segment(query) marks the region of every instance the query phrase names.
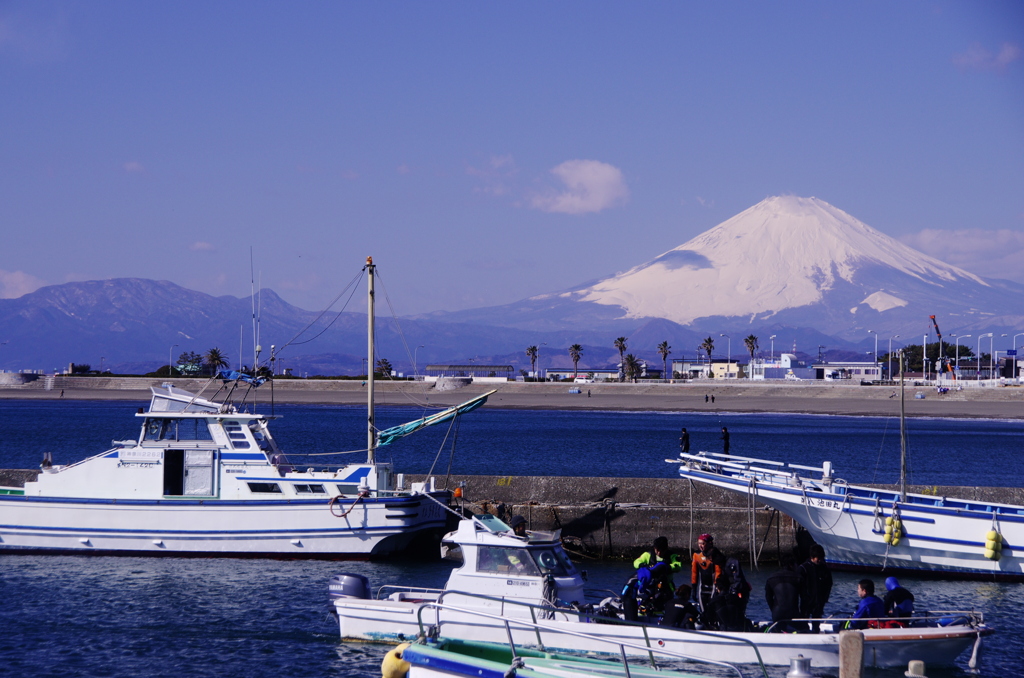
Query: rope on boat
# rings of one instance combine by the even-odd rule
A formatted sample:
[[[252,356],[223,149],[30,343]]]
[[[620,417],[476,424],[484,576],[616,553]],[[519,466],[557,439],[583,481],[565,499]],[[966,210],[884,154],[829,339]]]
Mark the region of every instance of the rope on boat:
[[[816,524],[809,511],[809,505],[810,499],[807,495],[806,488],[801,485],[801,489],[804,500],[805,511],[808,517],[808,521],[817,529],[824,531],[832,531],[842,517],[846,506],[850,499],[849,493],[844,495],[844,499],[839,508],[839,512],[837,518],[830,526],[826,527]],[[878,508],[876,504],[876,527],[878,524]]]
[[[336,495],[332,497],[329,502],[329,510],[334,517],[343,518],[347,516],[369,493],[365,491],[359,493],[349,508],[340,514],[334,513],[334,504],[340,499],[344,499],[343,495]]]
[[[756,479],[751,476],[748,486],[747,498],[748,520],[748,537],[750,552],[750,562],[752,570],[757,570],[757,550],[756,545],[757,541],[756,532]]]
[[[969,672],[973,674],[980,674],[980,661],[981,639],[982,639],[981,632],[979,631],[976,639],[968,665],[970,670]]]

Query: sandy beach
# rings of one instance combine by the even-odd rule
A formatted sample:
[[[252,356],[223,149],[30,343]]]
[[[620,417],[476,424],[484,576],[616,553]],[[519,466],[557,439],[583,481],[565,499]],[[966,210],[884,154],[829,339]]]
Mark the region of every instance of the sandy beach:
[[[894,387],[829,384],[748,382],[727,384],[706,381],[683,384],[578,384],[581,394],[570,393],[571,385],[559,383],[526,383],[472,384],[453,391],[439,391],[424,382],[376,382],[377,406],[443,406],[457,404],[488,390],[497,389],[487,403],[488,408],[531,409],[713,412],[763,412],[869,416],[894,416],[899,414],[899,400]],[[1024,419],[1024,387],[967,388],[938,395],[934,387],[906,387],[906,412],[911,417]],[[18,386],[0,386],[0,399],[58,399],[81,400],[117,400],[148,401],[150,385],[158,385],[168,380],[139,378],[80,378],[61,378],[48,391],[40,381]],[[267,403],[272,396],[277,403],[362,405],[366,398],[366,387],[359,381],[305,380],[280,380],[257,390],[258,401]],[[199,380],[177,379],[171,382],[195,393],[207,383]],[[212,384],[205,394],[212,395],[220,385]]]

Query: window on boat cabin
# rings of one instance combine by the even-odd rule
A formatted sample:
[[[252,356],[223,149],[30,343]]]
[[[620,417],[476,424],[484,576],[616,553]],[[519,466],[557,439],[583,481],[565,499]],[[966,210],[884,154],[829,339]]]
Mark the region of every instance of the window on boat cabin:
[[[294,486],[297,494],[326,494],[323,485],[319,484],[297,484]]]
[[[256,493],[267,493],[282,494],[282,490],[277,483],[248,482],[247,484],[251,492]]]
[[[489,546],[480,546],[477,550],[477,558],[476,571],[480,572],[524,576],[540,576],[540,572],[530,555],[527,549]]]
[[[566,554],[560,549],[550,548],[530,550],[537,563],[544,574],[552,574],[555,576],[567,576],[575,572],[574,567]]]
[[[163,419],[151,418],[146,420],[145,429],[145,441],[211,441],[212,437],[206,419],[195,418],[179,419]]]
[[[240,422],[233,420],[228,420],[223,422],[223,427],[228,436],[233,448],[238,449],[249,449],[251,445]]]
[[[354,495],[358,494],[359,490],[359,486],[356,484],[339,484],[336,486],[340,495]]]

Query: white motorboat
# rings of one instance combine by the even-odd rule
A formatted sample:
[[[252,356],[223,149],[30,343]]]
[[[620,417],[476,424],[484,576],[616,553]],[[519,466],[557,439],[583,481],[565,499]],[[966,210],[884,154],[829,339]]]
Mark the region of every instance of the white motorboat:
[[[532,533],[526,538],[515,536],[508,526],[493,516],[484,515],[461,521],[456,531],[446,536],[441,549],[461,556],[463,565],[453,570],[444,589],[382,587],[373,598],[367,578],[357,575],[337,575],[330,583],[333,612],[338,616],[341,638],[348,640],[399,643],[427,635],[487,642],[511,642],[552,652],[579,651],[602,653],[607,643],[623,643],[627,654],[644,654],[643,648],[655,648],[716,661],[788,666],[792,658],[802,654],[816,667],[829,668],[839,666],[839,620],[826,620],[819,634],[705,631],[683,630],[650,623],[625,622],[611,612],[615,604],[586,604],[583,578],[562,548],[556,534]],[[929,665],[949,664],[990,630],[978,613],[946,613],[933,617],[920,617],[900,628],[864,628],[864,662],[866,666],[893,667],[927,656]],[[492,617],[480,619],[480,612]]]
[[[716,453],[681,454],[667,463],[678,464],[681,477],[735,492],[785,513],[803,526],[826,551],[828,563],[841,568],[951,578],[968,578],[1001,581],[1024,581],[1024,506],[906,492],[905,414],[901,387],[901,469],[899,490],[891,491],[850,484],[837,477],[831,461],[815,467]]]
[[[67,466],[44,462],[39,476],[22,487],[0,487],[0,548],[3,552],[258,557],[369,558],[394,554],[424,536],[432,549],[446,530],[450,492],[436,489],[433,479],[406,486],[391,464],[376,462],[374,449],[423,426],[444,421],[482,405],[488,394],[430,417],[384,431],[375,429],[373,411],[373,369],[368,376],[368,461],[331,468],[297,468],[282,451],[268,429],[273,416],[248,412],[168,385],[153,388],[149,409],[139,408],[140,434],[135,440],[115,441],[113,448]],[[373,263],[368,258],[369,298],[369,356],[373,366]],[[253,382],[251,375],[221,373],[223,377]],[[318,450],[295,450],[295,459]]]

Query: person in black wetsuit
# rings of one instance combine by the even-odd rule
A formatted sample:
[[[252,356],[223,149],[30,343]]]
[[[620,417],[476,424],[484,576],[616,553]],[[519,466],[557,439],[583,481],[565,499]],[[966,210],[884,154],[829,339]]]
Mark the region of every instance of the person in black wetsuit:
[[[730,435],[727,428],[723,426],[722,429],[722,433],[721,437],[723,442],[723,451],[727,456],[730,452]]]
[[[690,444],[689,435],[686,428],[684,426],[681,430],[680,445],[680,452],[683,454],[689,453],[690,448]]]
[[[794,558],[785,555],[781,560],[782,569],[768,578],[765,589],[767,602],[772,614],[772,620],[775,625],[774,630],[778,632],[795,632],[806,631],[806,626],[802,623],[791,621],[800,616],[800,596],[801,584],[800,575],[796,572]]]
[[[660,625],[674,628],[695,629],[697,621],[700,615],[699,611],[690,599],[691,595],[691,586],[683,584],[675,589],[674,597],[665,604],[664,614]]]
[[[709,602],[703,619],[705,628],[716,628],[723,631],[732,631],[736,632],[745,631],[747,625],[745,613],[752,587],[746,580],[739,562],[737,558],[728,558],[723,573],[716,587],[716,593]]]
[[[810,546],[808,560],[801,565],[798,572],[801,578],[800,605],[800,617],[805,618],[822,618],[824,609],[829,599],[833,583],[832,575],[825,561],[825,553],[823,547],[815,543]],[[817,633],[819,626],[815,621],[812,625],[813,632]]]
[[[691,583],[693,596],[702,612],[706,610],[707,606],[714,594],[717,582],[723,574],[726,558],[714,545],[712,534],[704,533],[698,537],[698,552],[693,554],[691,565]]]
[[[883,600],[887,617],[892,617],[907,618],[913,615],[915,598],[911,592],[899,585],[898,580],[894,577],[888,577],[885,582],[887,592]]]

